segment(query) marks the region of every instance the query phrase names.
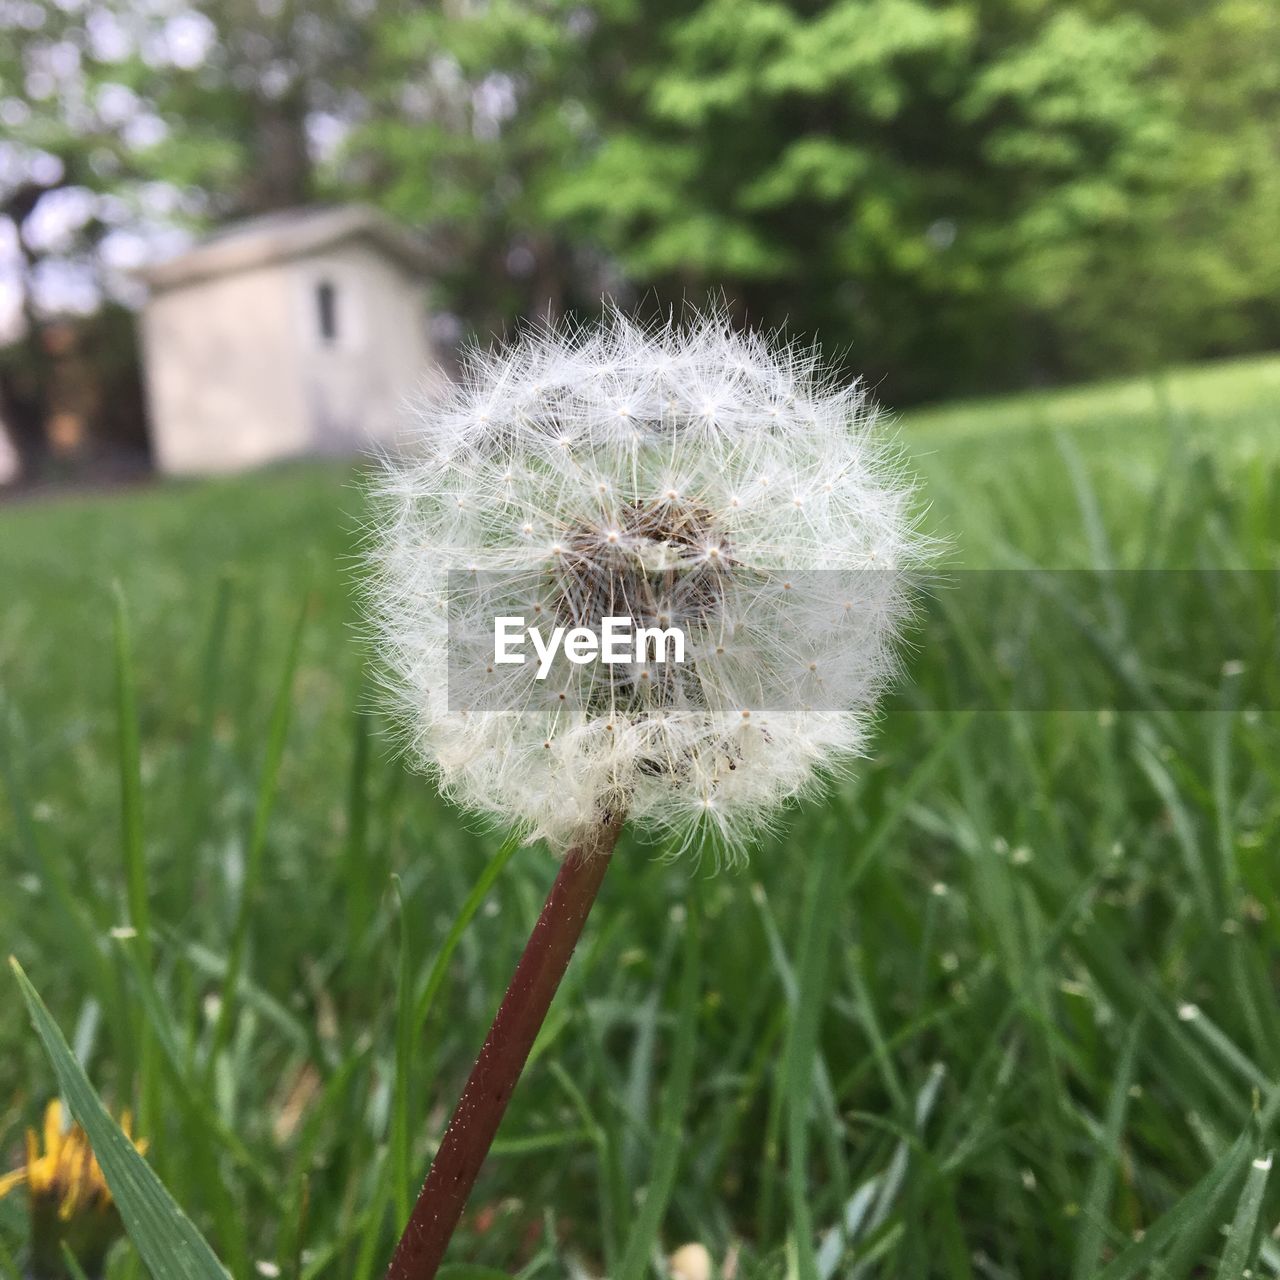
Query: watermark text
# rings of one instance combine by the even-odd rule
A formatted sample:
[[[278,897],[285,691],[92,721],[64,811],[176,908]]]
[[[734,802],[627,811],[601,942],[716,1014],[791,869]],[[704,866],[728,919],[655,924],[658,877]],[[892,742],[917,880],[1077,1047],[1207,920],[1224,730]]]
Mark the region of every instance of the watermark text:
[[[685,635],[681,627],[639,627],[631,617],[613,616],[602,618],[599,632],[585,626],[554,625],[546,635],[538,625],[528,626],[524,617],[508,615],[494,618],[493,661],[495,665],[522,665],[529,659],[525,651],[526,639],[533,651],[538,665],[536,678],[543,681],[551,670],[558,653],[562,652],[572,664],[581,665],[592,663],[645,665],[650,662],[683,662],[685,658]]]

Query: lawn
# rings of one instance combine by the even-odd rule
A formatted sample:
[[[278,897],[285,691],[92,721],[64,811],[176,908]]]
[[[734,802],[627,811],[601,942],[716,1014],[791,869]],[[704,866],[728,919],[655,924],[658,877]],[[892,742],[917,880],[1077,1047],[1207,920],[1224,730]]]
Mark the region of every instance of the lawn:
[[[799,809],[738,868],[670,861],[625,840],[450,1256],[514,1275],[639,1277],[679,1243],[701,1240],[738,1280],[794,1275],[797,1231],[818,1241],[818,1274],[827,1277],[1118,1277],[1280,1275],[1280,1197],[1263,1184],[1280,1117],[1280,720],[1258,671],[1277,642],[1272,578],[1243,570],[1280,570],[1280,359],[1178,372],[1162,379],[935,409],[902,417],[898,429],[954,568],[1232,569],[1233,595],[1202,601],[1159,575],[1144,596],[1104,585],[1097,645],[1138,691],[1122,711],[1069,698],[1061,709],[1030,711],[992,690],[978,709],[949,709],[951,658],[924,633],[912,658],[913,687],[884,717],[872,757],[824,803]],[[368,678],[356,598],[363,499],[357,472],[317,463],[232,479],[0,507],[0,844],[3,932],[110,1106],[135,1110],[154,1166],[236,1276],[357,1278],[378,1275],[555,869],[544,849],[517,850],[465,930],[430,1001],[430,968],[500,841],[453,811],[398,762]],[[0,1012],[0,1151],[7,1168],[56,1085],[9,976]],[[141,843],[121,817],[121,739],[113,620],[122,599],[140,723]],[[27,1218],[15,1196],[0,1203],[0,1275],[20,1275]],[[1041,628],[1028,659],[1070,689],[1076,645]],[[1169,668],[1192,651],[1233,658],[1191,688]],[[979,650],[1025,623],[1009,600],[978,635]],[[138,1274],[123,1247],[111,1274]]]

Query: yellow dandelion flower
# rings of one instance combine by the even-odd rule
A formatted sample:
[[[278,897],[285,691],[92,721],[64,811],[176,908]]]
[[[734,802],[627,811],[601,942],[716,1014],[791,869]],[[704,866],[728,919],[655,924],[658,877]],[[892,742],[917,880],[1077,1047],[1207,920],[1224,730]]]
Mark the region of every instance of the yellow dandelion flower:
[[[0,1178],[0,1199],[24,1185],[28,1192],[31,1221],[32,1275],[57,1279],[66,1275],[62,1254],[64,1241],[87,1276],[100,1274],[108,1247],[120,1233],[120,1220],[104,1176],[83,1129],[77,1123],[66,1124],[60,1100],[52,1100],[45,1109],[42,1135],[28,1128],[24,1166]],[[121,1116],[121,1128],[132,1141],[131,1117],[127,1111]],[[134,1141],[138,1151],[145,1151],[146,1142]]]

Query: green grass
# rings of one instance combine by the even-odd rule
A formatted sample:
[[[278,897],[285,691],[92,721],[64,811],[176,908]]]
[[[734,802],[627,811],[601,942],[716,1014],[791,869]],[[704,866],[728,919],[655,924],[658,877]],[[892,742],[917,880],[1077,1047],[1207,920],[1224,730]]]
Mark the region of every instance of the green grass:
[[[626,841],[503,1128],[452,1257],[514,1274],[652,1276],[661,1253],[698,1239],[745,1277],[1166,1277],[1280,1273],[1277,1197],[1260,1160],[1276,1145],[1280,1092],[1280,714],[1259,710],[1181,711],[1164,672],[1151,674],[1141,712],[893,711],[883,721],[872,758],[829,801],[797,811],[739,870],[666,863]],[[108,1104],[146,1117],[153,1167],[238,1280],[269,1261],[285,1276],[376,1277],[555,870],[544,849],[503,850],[398,763],[369,690],[353,592],[363,497],[349,469],[314,464],[228,480],[0,508],[0,927]],[[1280,362],[1258,360],[1137,383],[934,410],[901,421],[937,529],[963,566],[1280,567]],[[1108,650],[1123,662],[1142,628],[1217,639],[1224,652],[1265,653],[1277,622],[1265,594],[1206,617],[1188,601],[1109,599]],[[0,1008],[0,1151],[17,1161],[21,1132],[59,1087],[12,982]],[[0,1203],[0,1276],[24,1250],[25,1216],[17,1200]],[[943,704],[949,674],[924,645],[916,674]],[[1230,708],[1254,687],[1227,673],[1212,698]],[[1037,660],[1052,668],[1056,637],[1039,637]],[[114,1272],[137,1275],[123,1247]]]

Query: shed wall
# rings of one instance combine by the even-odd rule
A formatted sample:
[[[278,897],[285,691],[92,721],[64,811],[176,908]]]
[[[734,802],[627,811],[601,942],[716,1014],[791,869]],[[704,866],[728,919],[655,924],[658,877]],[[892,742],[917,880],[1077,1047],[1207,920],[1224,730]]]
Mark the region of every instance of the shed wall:
[[[206,473],[232,471],[308,451],[310,434],[302,393],[295,323],[285,264],[270,264],[260,268],[191,283],[153,295],[143,310],[142,327],[146,378],[157,467],[169,473]]]
[[[9,438],[8,431],[4,423],[0,421],[0,485],[11,483],[18,478],[20,469],[19,459],[16,447]]]
[[[415,277],[368,238],[354,238],[311,254],[161,289],[146,303],[141,324],[157,466],[168,473],[202,473],[239,470],[278,458],[307,453],[347,454],[395,441],[405,416],[405,401],[439,375],[433,371],[423,287]]]
[[[348,241],[289,264],[291,290],[296,310],[302,395],[313,449],[326,453],[350,453],[375,443],[392,444],[404,419],[404,402],[432,376],[423,287],[369,242]],[[330,290],[330,333],[323,332],[321,289]]]

